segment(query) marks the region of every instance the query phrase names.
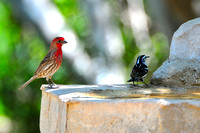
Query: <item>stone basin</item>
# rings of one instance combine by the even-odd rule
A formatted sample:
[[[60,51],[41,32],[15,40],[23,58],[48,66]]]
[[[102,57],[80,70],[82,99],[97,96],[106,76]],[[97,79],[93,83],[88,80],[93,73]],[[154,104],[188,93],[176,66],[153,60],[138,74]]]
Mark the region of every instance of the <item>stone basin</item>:
[[[190,88],[191,89],[183,88],[173,88],[157,86],[152,85],[148,88],[142,85],[134,86],[130,84],[115,84],[111,85],[58,85],[58,87],[50,90],[46,84],[41,87],[42,93],[41,109],[40,120],[40,128],[41,132],[82,132],[146,132],[144,133],[153,132],[200,132],[200,88],[198,85]]]

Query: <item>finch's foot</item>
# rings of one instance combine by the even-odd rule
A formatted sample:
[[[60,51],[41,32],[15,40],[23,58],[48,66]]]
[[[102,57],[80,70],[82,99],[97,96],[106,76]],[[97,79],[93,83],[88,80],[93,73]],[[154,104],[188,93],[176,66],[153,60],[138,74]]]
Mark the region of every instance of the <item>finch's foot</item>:
[[[52,88],[52,84],[49,84],[49,88]]]
[[[49,88],[51,89],[55,89],[59,87],[54,83],[55,84],[49,84]]]

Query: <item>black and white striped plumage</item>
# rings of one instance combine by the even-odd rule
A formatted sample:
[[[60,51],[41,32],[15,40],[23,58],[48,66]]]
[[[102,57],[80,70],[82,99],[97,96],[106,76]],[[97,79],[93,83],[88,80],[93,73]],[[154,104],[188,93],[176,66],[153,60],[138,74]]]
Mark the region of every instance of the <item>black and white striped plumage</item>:
[[[144,82],[144,78],[145,78],[148,72],[148,68],[146,64],[145,63],[146,58],[149,58],[149,56],[142,55],[138,57],[135,65],[133,68],[131,73],[130,76],[131,78],[126,82],[133,82],[134,85],[134,82],[139,82],[139,81],[143,82],[148,88],[148,85]]]

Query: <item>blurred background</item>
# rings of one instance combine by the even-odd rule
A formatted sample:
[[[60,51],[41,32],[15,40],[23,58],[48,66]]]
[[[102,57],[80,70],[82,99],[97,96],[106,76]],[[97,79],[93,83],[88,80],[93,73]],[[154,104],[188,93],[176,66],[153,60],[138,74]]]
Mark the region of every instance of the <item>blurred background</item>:
[[[40,86],[47,83],[45,79],[37,79],[20,92],[16,89],[29,79],[34,73],[37,67],[48,51],[53,37],[62,36],[68,41],[68,44],[63,46],[64,59],[61,68],[57,71],[53,77],[54,82],[58,84],[124,84],[129,79],[129,75],[138,55],[142,54],[149,55],[152,57],[146,61],[149,67],[149,73],[145,81],[148,83],[152,73],[168,58],[171,39],[173,34],[181,24],[200,15],[200,0],[118,0],[27,0],[0,0],[0,133],[8,132],[31,133],[35,133],[39,132],[39,121],[41,94]]]

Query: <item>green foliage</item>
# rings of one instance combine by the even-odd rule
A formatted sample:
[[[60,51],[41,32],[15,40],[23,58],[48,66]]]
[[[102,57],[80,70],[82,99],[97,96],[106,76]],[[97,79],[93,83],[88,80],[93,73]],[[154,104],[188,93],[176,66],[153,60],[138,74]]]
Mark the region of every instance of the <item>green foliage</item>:
[[[136,45],[135,41],[133,37],[132,30],[128,27],[124,27],[126,26],[121,25],[121,31],[123,39],[125,46],[124,44],[125,48],[125,51],[123,56],[123,60],[126,66],[129,67],[130,64],[132,64],[132,62],[134,59],[136,55],[139,51],[139,50]]]
[[[155,55],[156,59],[154,60],[158,61],[154,64],[157,64],[157,67],[161,65],[161,63],[165,61],[169,54],[169,45],[167,37],[162,33],[158,33],[160,32],[157,33],[152,36],[152,42],[155,49]]]
[[[1,57],[0,66],[1,71],[0,72],[0,116],[5,116],[12,119],[11,132],[38,132],[39,126],[39,117],[40,104],[40,100],[41,96],[39,90],[31,90],[28,88],[39,88],[41,84],[33,84],[24,91],[20,93],[17,89],[20,85],[33,75],[34,69],[36,69],[35,64],[39,64],[38,60],[40,60],[44,57],[44,53],[46,52],[44,45],[41,40],[38,36],[31,36],[32,38],[30,41],[25,35],[30,35],[28,30],[23,30],[20,24],[16,22],[12,15],[11,11],[7,5],[3,3],[0,3],[0,38],[1,42],[0,57]],[[17,130],[13,127],[18,126]]]
[[[55,4],[57,5],[61,12],[64,16],[66,18],[66,22],[76,33],[81,40],[83,37],[87,37],[90,32],[89,23],[88,19],[86,15],[86,13],[83,8],[80,7],[79,2],[72,0],[54,0]]]
[[[169,49],[168,40],[166,36],[162,33],[158,33],[160,32],[156,33],[156,34],[152,36],[152,42],[155,49],[155,55],[159,61],[158,65],[159,64],[161,64],[167,57],[169,53]]]
[[[147,83],[150,81],[148,80],[147,79],[150,79],[150,77],[155,70],[167,59],[169,52],[168,54],[169,50],[169,45],[167,37],[162,33],[159,32],[157,33],[153,35],[152,35],[151,39],[154,49],[154,57],[151,61],[149,65],[149,71],[147,77],[146,76]]]

